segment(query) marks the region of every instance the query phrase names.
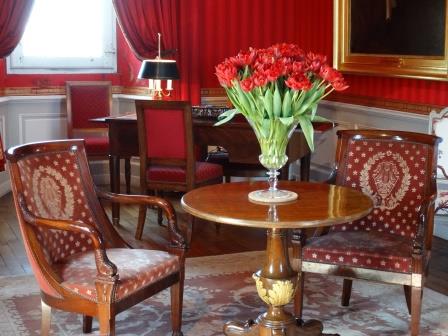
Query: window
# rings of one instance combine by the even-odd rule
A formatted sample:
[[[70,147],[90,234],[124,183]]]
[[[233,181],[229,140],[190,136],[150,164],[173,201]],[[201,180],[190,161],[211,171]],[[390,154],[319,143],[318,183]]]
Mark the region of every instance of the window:
[[[116,72],[116,43],[115,16],[111,0],[35,0],[34,6],[21,41],[8,59],[8,73],[24,74],[37,73],[107,73]]]

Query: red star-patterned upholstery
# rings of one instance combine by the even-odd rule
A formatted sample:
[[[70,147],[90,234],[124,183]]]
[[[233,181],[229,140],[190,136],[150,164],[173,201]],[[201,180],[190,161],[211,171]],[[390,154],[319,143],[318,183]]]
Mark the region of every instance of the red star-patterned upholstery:
[[[31,155],[25,159],[18,162],[18,166],[22,182],[25,190],[23,194],[29,211],[36,217],[55,219],[78,220],[94,225],[94,215],[91,211],[81,181],[80,168],[74,153],[66,151]],[[91,239],[84,234],[70,233],[66,231],[50,229],[40,227],[35,229],[37,238],[49,263],[55,263],[71,255],[81,252],[85,252],[93,248]]]
[[[93,317],[98,317],[101,335],[115,335],[115,315],[166,288],[171,287],[173,335],[181,335],[181,322],[184,269],[186,243],[177,226],[174,209],[169,202],[158,197],[142,195],[120,195],[98,191],[92,182],[82,139],[28,144],[9,149],[6,156],[9,161],[13,195],[26,253],[41,291],[42,307],[42,335],[49,335],[51,306],[59,309],[84,314],[84,332],[91,332]],[[170,223],[167,227],[169,243],[164,251],[132,249],[115,231],[99,201],[99,197],[115,202],[161,207]]]
[[[396,142],[388,140],[372,139],[353,139],[348,142],[343,158],[339,167],[336,183],[358,189],[372,196],[374,203],[374,210],[367,216],[359,220],[339,225],[333,226],[325,237],[310,240],[303,248],[303,260],[326,262],[334,264],[348,264],[352,266],[410,273],[412,239],[416,235],[421,203],[428,197],[426,186],[427,180],[426,165],[432,158],[429,146],[410,142]],[[338,248],[334,245],[343,240],[347,241]],[[349,235],[336,234],[340,231],[347,231]],[[357,241],[349,242],[352,237],[356,237]],[[369,233],[378,231],[379,235],[373,235]]]
[[[137,290],[147,286],[175,272],[179,271],[179,261],[177,256],[171,255],[164,251],[146,250],[122,249],[107,249],[106,252],[111,261],[116,265],[119,270],[119,278],[114,300],[118,301],[133,293]],[[95,281],[97,273],[93,252],[87,253],[79,253],[69,257],[64,262],[55,265],[56,273],[61,277],[62,281],[61,285],[69,290],[90,300],[98,301],[95,285]]]
[[[410,244],[408,239],[394,235],[386,234],[375,231],[346,231],[342,232],[333,232],[318,238],[312,238],[307,241],[307,245],[303,248],[302,259],[317,262],[331,264],[341,264],[372,269],[392,271],[397,272],[410,273],[412,261]]]
[[[148,181],[161,182],[159,181],[184,183],[186,180],[186,170],[180,167],[172,167],[154,166],[150,166],[147,171]],[[195,177],[195,182],[201,183],[210,180],[222,178],[223,172],[222,166],[217,164],[213,164],[204,162],[196,162]]]
[[[338,138],[336,158],[335,183],[357,189],[372,197],[374,207],[370,214],[356,221],[340,224],[326,229],[318,230],[318,234],[306,240],[301,233],[295,232],[294,251],[302,271],[336,275],[344,277],[342,305],[347,306],[350,298],[352,279],[372,280],[404,285],[407,298],[408,308],[411,313],[411,335],[418,335],[421,304],[421,294],[430,254],[434,212],[433,202],[436,195],[436,184],[435,179],[437,146],[441,139],[430,135],[407,132],[379,130],[348,130],[337,132]],[[294,311],[298,317],[302,315],[303,275],[296,295]]]

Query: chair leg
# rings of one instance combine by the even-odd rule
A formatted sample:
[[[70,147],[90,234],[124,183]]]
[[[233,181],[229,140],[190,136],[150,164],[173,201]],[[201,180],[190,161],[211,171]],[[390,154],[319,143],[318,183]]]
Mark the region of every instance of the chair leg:
[[[225,178],[225,183],[230,183],[231,181],[231,176],[229,175],[225,175],[224,180]]]
[[[409,314],[411,314],[411,292],[412,287],[407,285],[405,285],[403,286],[406,302]]]
[[[41,310],[42,314],[41,325],[41,335],[44,336],[48,336],[50,335],[51,325],[51,307],[49,306],[41,300]]]
[[[141,240],[143,232],[145,222],[146,218],[147,206],[145,205],[141,205],[139,208],[138,222],[136,231],[135,236],[135,237],[137,240]]]
[[[299,272],[299,278],[297,286],[297,289],[294,298],[294,315],[296,319],[302,319],[303,309],[304,284],[305,276],[305,272]]]
[[[194,227],[195,217],[191,215],[188,215],[187,218],[187,240],[188,246],[192,247],[191,246],[191,245],[193,234]]]
[[[126,193],[129,194],[131,193],[131,171],[130,158],[125,158],[125,177],[126,189]]]
[[[98,317],[99,323],[99,334],[102,336],[114,336],[115,334],[115,317],[111,317],[107,314],[104,314],[104,315],[100,313]]]
[[[421,308],[423,289],[420,287],[412,287],[411,290],[411,336],[417,336],[419,335],[420,323],[421,312]]]
[[[180,276],[179,282],[171,286],[170,290],[171,296],[171,308],[172,336],[181,336],[183,335],[181,331],[182,319],[183,294],[184,284],[184,276],[182,273]]]
[[[349,306],[350,296],[351,298],[352,282],[354,282],[350,279],[344,279],[343,282],[343,288],[341,301],[341,305],[345,307]]]
[[[92,316],[84,315],[83,316],[83,328],[82,326],[83,333],[91,333],[92,331],[92,323],[93,319]]]

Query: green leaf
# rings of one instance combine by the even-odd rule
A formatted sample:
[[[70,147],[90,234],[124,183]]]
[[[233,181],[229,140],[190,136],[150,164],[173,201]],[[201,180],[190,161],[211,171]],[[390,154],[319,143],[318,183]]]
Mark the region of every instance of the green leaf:
[[[218,126],[223,124],[231,120],[235,115],[239,113],[240,112],[236,109],[230,109],[232,110],[228,110],[222,113],[218,116],[219,121],[214,124],[214,126]]]
[[[314,151],[314,131],[313,126],[309,118],[305,116],[299,114],[298,118],[301,128],[309,147],[311,151]]]
[[[271,127],[271,119],[263,119],[262,122],[262,129],[261,129],[263,137],[266,138],[270,137],[269,136],[270,131]]]
[[[279,121],[286,126],[290,126],[294,121],[294,117],[290,116],[291,117],[283,117],[279,118]]]
[[[273,113],[274,117],[279,117],[281,116],[282,102],[281,96],[277,85],[276,84],[273,98]]]
[[[288,89],[284,95],[282,106],[282,116],[285,117],[290,117],[291,115],[291,105],[292,99],[291,94],[289,90]]]
[[[315,115],[313,119],[311,120],[314,122],[328,122],[333,123],[332,121],[326,118],[321,116]]]
[[[311,120],[315,120],[314,119],[316,115],[318,105],[317,101],[313,106],[312,104],[311,111]]]
[[[264,104],[265,110],[266,110],[269,117],[269,118],[273,118],[273,97],[272,93],[270,89],[268,89],[265,94],[264,97]]]

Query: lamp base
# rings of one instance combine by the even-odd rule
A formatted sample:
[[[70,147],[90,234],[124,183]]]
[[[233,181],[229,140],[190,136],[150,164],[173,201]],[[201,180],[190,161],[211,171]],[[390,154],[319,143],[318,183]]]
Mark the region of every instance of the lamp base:
[[[265,190],[258,190],[250,192],[248,195],[249,200],[256,202],[265,203],[278,203],[289,202],[298,199],[298,194],[294,192],[286,190],[271,190],[267,189]]]

